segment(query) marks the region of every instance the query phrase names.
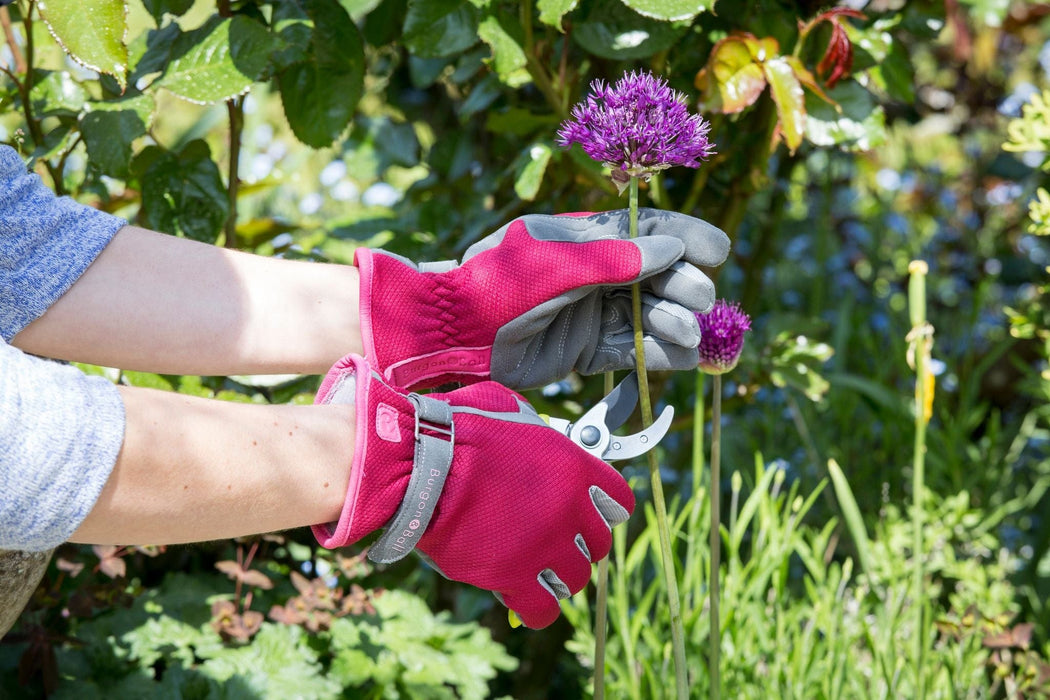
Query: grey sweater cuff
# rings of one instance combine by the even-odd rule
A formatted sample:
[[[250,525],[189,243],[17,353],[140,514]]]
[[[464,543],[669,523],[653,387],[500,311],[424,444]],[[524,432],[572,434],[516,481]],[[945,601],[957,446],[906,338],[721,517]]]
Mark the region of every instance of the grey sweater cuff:
[[[102,377],[89,377],[73,367],[31,357],[0,341],[0,515],[0,549],[39,551],[49,549],[67,540],[91,511],[112,471],[123,442],[125,423],[124,405],[117,387]]]
[[[67,197],[57,198],[35,175],[28,172],[24,162],[12,148],[0,145],[0,337],[9,342],[22,329],[45,312],[87,269],[126,221],[74,201]]]

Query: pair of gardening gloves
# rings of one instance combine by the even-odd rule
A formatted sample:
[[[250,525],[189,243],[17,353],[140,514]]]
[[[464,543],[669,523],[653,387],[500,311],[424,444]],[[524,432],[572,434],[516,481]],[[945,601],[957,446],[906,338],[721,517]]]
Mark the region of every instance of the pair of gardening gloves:
[[[629,238],[627,210],[562,216],[528,215],[515,220],[469,248],[462,261],[417,264],[383,251],[359,249],[354,260],[360,271],[360,319],[366,357],[348,355],[325,376],[316,403],[352,403],[356,409],[356,440],[347,495],[338,521],[313,527],[317,540],[329,549],[350,544],[383,527],[385,531],[369,550],[369,557],[382,564],[396,561],[415,548],[447,577],[491,591],[530,628],[547,627],[560,613],[559,601],[583,589],[590,577],[592,564],[611,550],[611,527],[625,521],[634,510],[633,491],[618,472],[549,426],[514,389],[537,387],[558,380],[574,370],[586,374],[634,368],[635,358],[630,286],[640,281],[646,365],[653,370],[693,369],[697,366],[700,332],[694,313],[711,309],[715,285],[697,267],[720,265],[727,256],[730,242],[722,231],[698,219],[666,211],[642,209],[637,238]],[[414,393],[451,382],[468,385],[447,393]]]

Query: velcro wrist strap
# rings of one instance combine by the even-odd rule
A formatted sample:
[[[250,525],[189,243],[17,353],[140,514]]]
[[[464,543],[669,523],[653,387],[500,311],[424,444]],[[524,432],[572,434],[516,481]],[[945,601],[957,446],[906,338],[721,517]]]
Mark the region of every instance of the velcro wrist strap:
[[[368,558],[376,563],[387,564],[400,560],[413,550],[429,524],[451,467],[454,445],[454,430],[451,407],[447,403],[411,392],[408,397],[415,407],[415,437],[413,465],[408,487],[398,511],[386,527],[385,531],[369,549]]]

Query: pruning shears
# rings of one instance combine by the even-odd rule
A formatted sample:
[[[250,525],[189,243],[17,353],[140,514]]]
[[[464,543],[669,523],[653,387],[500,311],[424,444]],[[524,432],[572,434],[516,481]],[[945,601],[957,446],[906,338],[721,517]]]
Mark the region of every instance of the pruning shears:
[[[674,413],[674,406],[667,405],[652,424],[639,432],[625,436],[617,435],[612,432],[623,425],[633,412],[639,398],[638,378],[636,372],[632,372],[606,396],[574,422],[559,418],[541,415],[550,427],[564,434],[585,451],[607,462],[634,458],[644,454],[658,445],[670,428]],[[514,610],[508,610],[508,618],[511,626],[516,628],[522,624]]]
[[[593,455],[608,462],[633,458],[644,454],[658,445],[670,428],[674,413],[673,406],[666,406],[656,420],[648,427],[637,433],[624,436],[616,435],[612,432],[623,425],[633,412],[639,397],[637,372],[632,372],[606,396],[574,422],[554,417],[544,417],[551,427],[563,433],[584,450]]]

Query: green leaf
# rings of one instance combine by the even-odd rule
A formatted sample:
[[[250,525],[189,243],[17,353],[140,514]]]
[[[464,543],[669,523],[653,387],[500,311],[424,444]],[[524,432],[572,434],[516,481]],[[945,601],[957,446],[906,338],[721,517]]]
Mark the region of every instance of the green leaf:
[[[406,47],[413,53],[424,58],[447,57],[461,52],[476,44],[478,37],[478,11],[468,0],[409,0],[406,17],[404,22],[402,39]]]
[[[247,92],[253,82],[261,76],[268,66],[271,56],[281,45],[280,40],[275,37],[260,23],[247,17],[239,15],[231,19],[222,19],[215,15],[199,28],[182,34],[171,43],[170,59],[162,77],[155,82],[154,86],[163,88],[191,102],[202,104],[218,103]]]
[[[553,150],[549,144],[544,142],[538,142],[531,145],[523,151],[517,162],[516,177],[514,185],[515,192],[522,200],[533,201],[538,193],[547,167],[550,161]]]
[[[165,14],[170,14],[176,16],[180,16],[186,13],[194,4],[194,0],[142,0],[142,4],[158,23],[162,20]]]
[[[538,0],[537,7],[540,13],[539,18],[541,22],[560,29],[562,24],[563,17],[575,8],[578,4],[578,0]]]
[[[126,86],[128,63],[127,49],[124,43],[127,30],[126,8],[123,0],[49,0],[38,4],[39,11],[54,38],[74,60],[89,69],[114,76],[122,88]]]
[[[134,140],[146,134],[155,104],[153,98],[146,94],[115,101],[97,102],[88,104],[88,110],[80,119],[80,130],[85,142],[89,162],[104,174],[112,177],[125,178],[129,175],[129,165],[133,155],[132,144]]]
[[[646,58],[675,44],[689,30],[687,25],[671,24],[644,17],[634,12],[618,0],[599,0],[592,8],[586,19],[575,25],[573,39],[589,52],[601,57],[615,60]]]
[[[179,233],[196,240],[212,243],[216,240],[228,216],[229,204],[226,192],[217,166],[211,157],[207,143],[201,140],[190,141],[179,153],[167,151],[157,146],[146,147],[134,160],[131,168],[141,181],[142,201],[141,219],[147,227],[170,233]]]
[[[622,0],[627,6],[644,16],[663,21],[679,21],[690,20],[698,14],[711,10],[715,0],[666,0]]]
[[[887,137],[884,110],[876,104],[873,96],[864,87],[853,81],[844,81],[836,85],[834,89],[828,91],[828,95],[839,107],[839,111],[827,103],[814,97],[807,97],[806,109],[808,114],[805,127],[807,140],[818,146],[836,146],[853,151],[867,151],[883,143]]]
[[[38,116],[51,115],[74,116],[80,113],[88,97],[88,93],[81,84],[74,80],[71,74],[65,71],[47,72],[43,77],[36,80],[30,93],[30,99],[34,113]]]
[[[518,136],[524,136],[543,129],[552,131],[556,129],[559,123],[557,117],[551,113],[538,114],[519,107],[511,107],[504,110],[492,110],[488,113],[485,126],[487,130],[501,134],[512,134]]]
[[[514,26],[514,35],[504,25],[509,23],[508,18],[499,18],[494,15],[489,15],[478,26],[478,34],[482,41],[490,47],[492,55],[488,62],[495,70],[501,82],[511,87],[519,87],[532,81],[526,69],[527,59],[519,37],[513,36],[522,34],[520,26]]]
[[[339,0],[341,4],[355,22],[363,18],[375,9],[381,4],[382,0]]]
[[[502,93],[498,79],[490,74],[473,86],[468,97],[457,107],[457,113],[461,121],[465,121],[475,114],[488,108]]]
[[[327,147],[340,137],[352,118],[357,104],[363,92],[365,67],[364,46],[360,33],[343,7],[333,0],[307,0],[302,4],[313,27],[306,60],[293,64],[278,73],[278,84],[286,117],[296,137],[305,144],[315,148]]]
[[[837,500],[845,522],[856,547],[861,567],[866,573],[871,574],[873,561],[870,551],[871,545],[867,534],[862,515],[847,479],[836,461],[832,458],[828,463],[828,470],[832,480]]]
[[[780,56],[765,61],[762,65],[777,108],[779,132],[783,137],[792,154],[802,142],[806,120],[806,108],[804,91],[789,62]]]

